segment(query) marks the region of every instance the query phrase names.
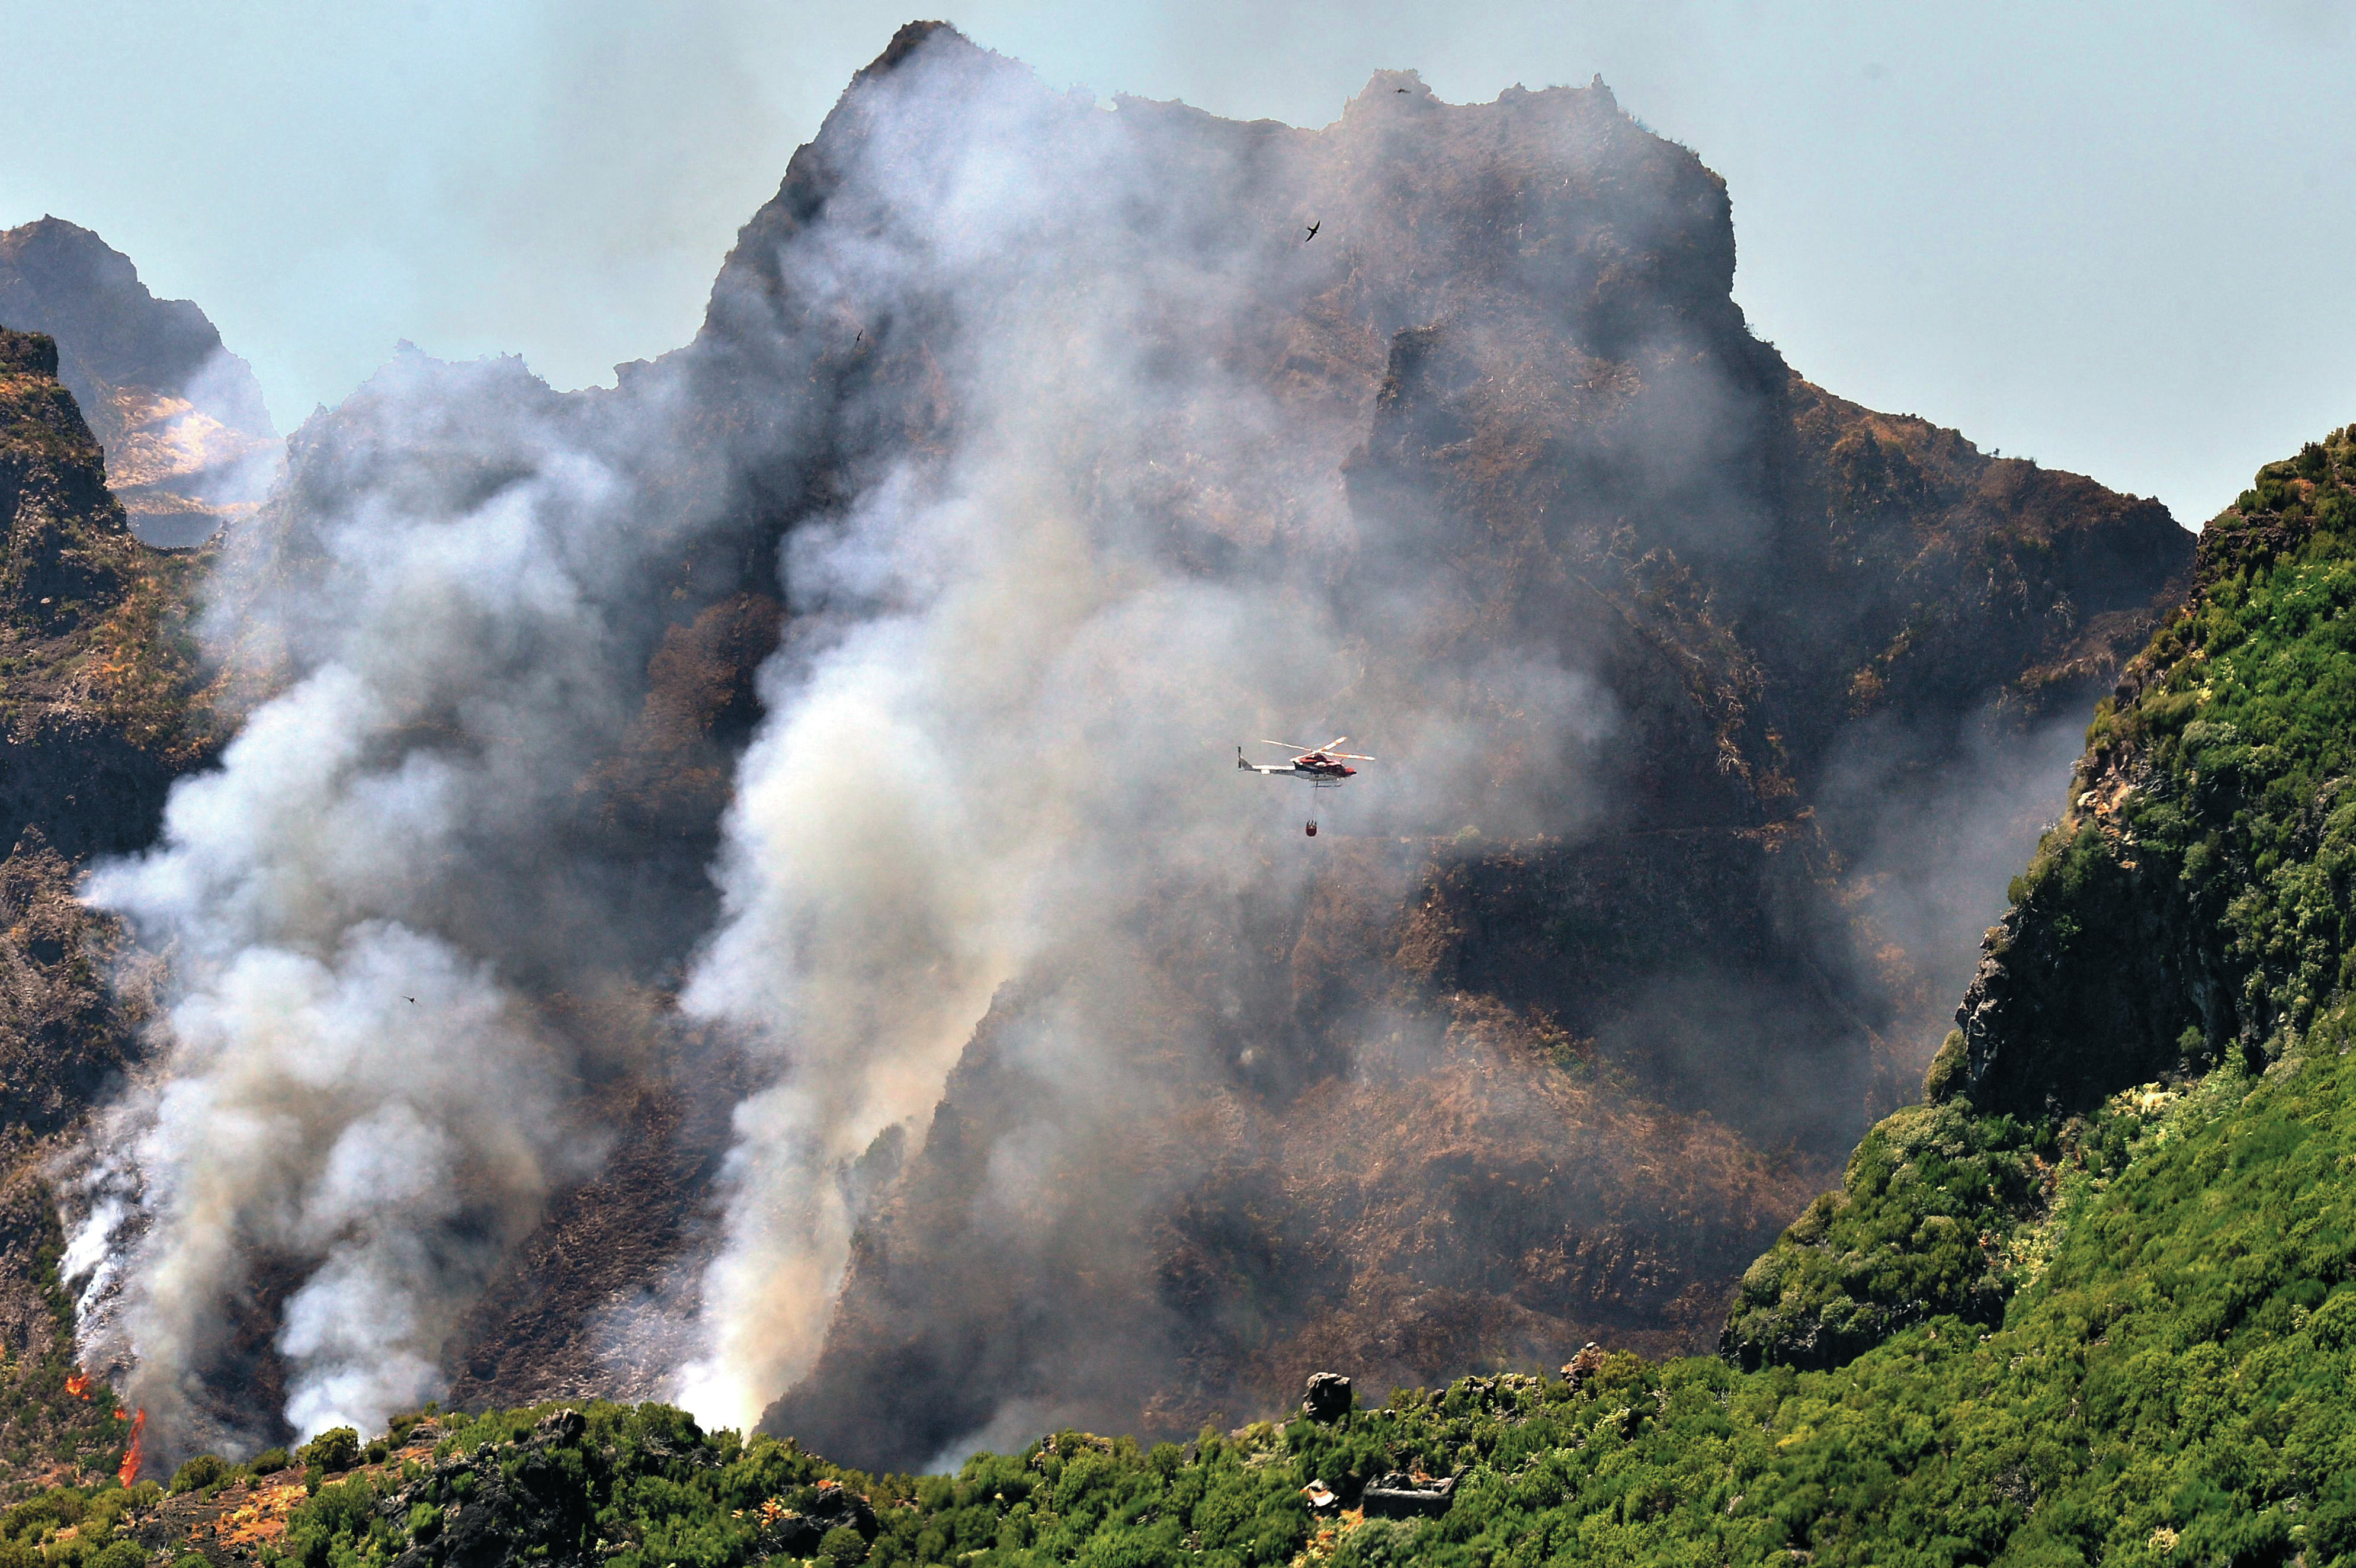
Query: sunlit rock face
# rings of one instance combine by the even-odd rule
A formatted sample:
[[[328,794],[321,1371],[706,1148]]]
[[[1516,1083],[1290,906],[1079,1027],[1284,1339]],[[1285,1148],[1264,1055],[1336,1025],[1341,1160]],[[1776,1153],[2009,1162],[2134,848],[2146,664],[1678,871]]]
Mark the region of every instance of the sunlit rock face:
[[[226,349],[216,328],[192,301],[156,300],[141,281],[132,261],[92,232],[52,217],[0,232],[0,325],[48,334],[58,341],[62,379],[104,450],[108,479],[143,541],[168,547],[197,545],[227,522],[249,514],[265,492],[278,460],[275,435],[257,382],[245,361]]]

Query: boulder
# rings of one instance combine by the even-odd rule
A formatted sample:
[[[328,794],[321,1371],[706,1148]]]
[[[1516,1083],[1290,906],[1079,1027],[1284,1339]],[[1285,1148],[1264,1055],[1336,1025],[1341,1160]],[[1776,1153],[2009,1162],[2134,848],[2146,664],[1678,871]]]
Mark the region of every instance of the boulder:
[[[585,1418],[576,1410],[568,1408],[541,1418],[534,1427],[533,1437],[537,1440],[560,1444],[577,1443],[585,1432]]]
[[[1570,1361],[1562,1367],[1561,1375],[1573,1392],[1578,1392],[1600,1369],[1605,1356],[1597,1342],[1590,1341],[1585,1344]]]
[[[1351,1379],[1339,1374],[1322,1371],[1312,1374],[1308,1380],[1301,1407],[1302,1413],[1313,1422],[1331,1423],[1348,1413],[1352,1408],[1353,1392]]]
[[[786,1512],[764,1531],[764,1544],[785,1555],[795,1557],[808,1557],[816,1553],[827,1528],[810,1517],[798,1512]]]
[[[1456,1484],[1453,1477],[1434,1479],[1392,1471],[1377,1477],[1365,1488],[1360,1500],[1366,1518],[1421,1517],[1440,1514],[1447,1510]]]
[[[866,1496],[853,1492],[832,1479],[818,1482],[818,1495],[810,1509],[809,1517],[822,1531],[844,1526],[853,1529],[865,1540],[872,1542],[880,1531],[880,1524]]]

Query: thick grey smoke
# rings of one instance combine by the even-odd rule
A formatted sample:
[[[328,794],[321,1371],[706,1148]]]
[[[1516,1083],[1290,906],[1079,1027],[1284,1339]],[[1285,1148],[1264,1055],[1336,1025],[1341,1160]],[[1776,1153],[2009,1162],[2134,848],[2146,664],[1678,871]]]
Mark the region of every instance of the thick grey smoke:
[[[1213,154],[1174,180],[1139,111],[1108,113],[1044,94],[1024,75],[947,52],[906,64],[864,104],[866,134],[824,226],[799,231],[776,259],[809,315],[878,338],[921,330],[952,402],[950,450],[894,464],[843,516],[795,534],[782,563],[790,612],[808,625],[763,672],[768,719],[742,764],[721,872],[727,912],[683,993],[689,1012],[730,1025],[774,1063],[775,1083],[738,1109],[725,1244],[705,1281],[704,1352],[684,1373],[680,1396],[705,1419],[746,1424],[809,1366],[828,1325],[855,1218],[837,1174],[884,1131],[927,1114],[996,993],[1044,955],[1082,965],[1119,952],[1143,902],[1280,896],[1309,863],[1266,864],[1267,825],[1322,806],[1357,833],[1459,825],[1464,812],[1507,834],[1578,827],[1583,751],[1611,731],[1609,699],[1547,638],[1484,645],[1469,668],[1437,648],[1414,664],[1398,656],[1444,610],[1419,539],[1352,516],[1342,470],[1364,433],[1382,361],[1370,356],[1340,398],[1278,400],[1274,344],[1250,338],[1273,308],[1333,286],[1354,259],[1331,240],[1316,251],[1254,184],[1301,172],[1250,140]],[[1347,730],[1381,757],[1339,800],[1235,771],[1232,745],[1269,736],[1315,746]],[[1108,1051],[1107,1019],[1067,1005],[1035,1054],[1066,1059],[1057,1079]],[[1119,1089],[1074,1106],[1074,1147],[1136,1107]],[[1381,586],[1342,614],[1330,583],[1346,571]],[[1224,558],[1215,568],[1176,546],[1191,527]],[[1109,986],[1090,993],[1107,1009],[1136,1001]]]
[[[649,624],[647,551],[677,542],[634,514],[625,472],[636,427],[611,421],[593,431],[512,362],[444,368],[410,355],[391,365],[340,414],[298,435],[296,474],[220,567],[208,641],[266,698],[213,770],[176,787],[155,849],[96,871],[87,891],[168,961],[167,1001],[149,1072],[105,1117],[69,1271],[87,1276],[85,1337],[98,1354],[135,1362],[129,1389],[177,1443],[237,1446],[268,1434],[267,1412],[241,1430],[231,1390],[207,1390],[254,1307],[286,1371],[285,1419],[301,1435],[348,1423],[366,1429],[442,1389],[447,1334],[556,1182],[584,1175],[596,1142],[570,1104],[591,1061],[541,1023],[527,996],[608,967],[633,933],[628,885],[584,850],[580,782],[633,715]]]
[[[1826,818],[1859,851],[1854,871],[1869,920],[1851,933],[1867,936],[1851,956],[1860,972],[1885,968],[1889,944],[1906,955],[1906,975],[1875,976],[1886,987],[1919,997],[1901,1020],[1907,1091],[1952,1021],[1951,1012],[1978,962],[1980,936],[2005,912],[2007,881],[2027,862],[2046,826],[2060,816],[2072,767],[2083,750],[2084,726],[2077,715],[2034,722],[1999,703],[1969,717],[1950,735],[1906,739],[1890,733],[1902,725],[1888,720],[1858,727],[1835,758],[1820,799]],[[1933,771],[1907,763],[1927,752],[1951,759]]]

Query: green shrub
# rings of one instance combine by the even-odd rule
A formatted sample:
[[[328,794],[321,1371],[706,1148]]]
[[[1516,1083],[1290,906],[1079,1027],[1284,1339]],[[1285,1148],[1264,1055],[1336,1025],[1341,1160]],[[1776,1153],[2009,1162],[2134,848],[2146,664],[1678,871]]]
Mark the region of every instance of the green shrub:
[[[243,1468],[248,1476],[257,1477],[273,1475],[289,1467],[293,1462],[288,1451],[282,1446],[272,1446],[254,1456],[244,1464]]]
[[[172,1495],[178,1495],[209,1487],[230,1476],[232,1467],[218,1455],[204,1453],[190,1458],[174,1472],[167,1488]]]
[[[11,1539],[27,1539],[44,1531],[79,1523],[88,1509],[85,1494],[72,1488],[56,1488],[14,1506],[0,1522],[0,1531]]]
[[[282,1551],[308,1568],[321,1568],[337,1560],[336,1546],[365,1537],[373,1518],[374,1492],[363,1478],[323,1487],[290,1519]]]
[[[1968,1064],[1968,1047],[1961,1029],[1950,1029],[1927,1071],[1922,1084],[1922,1095],[1925,1102],[1936,1103],[1962,1088]]]
[[[306,1467],[316,1467],[331,1474],[351,1468],[359,1459],[361,1445],[357,1430],[348,1426],[329,1429],[321,1433],[297,1452]]]

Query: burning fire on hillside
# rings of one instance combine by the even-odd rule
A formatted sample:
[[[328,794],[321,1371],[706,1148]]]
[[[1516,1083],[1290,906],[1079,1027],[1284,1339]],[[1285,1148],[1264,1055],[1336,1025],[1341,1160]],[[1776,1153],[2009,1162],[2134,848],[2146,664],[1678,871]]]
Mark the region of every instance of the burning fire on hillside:
[[[145,1411],[142,1407],[133,1417],[127,1445],[117,1473],[120,1483],[126,1488],[134,1484],[138,1475],[142,1460]]]

